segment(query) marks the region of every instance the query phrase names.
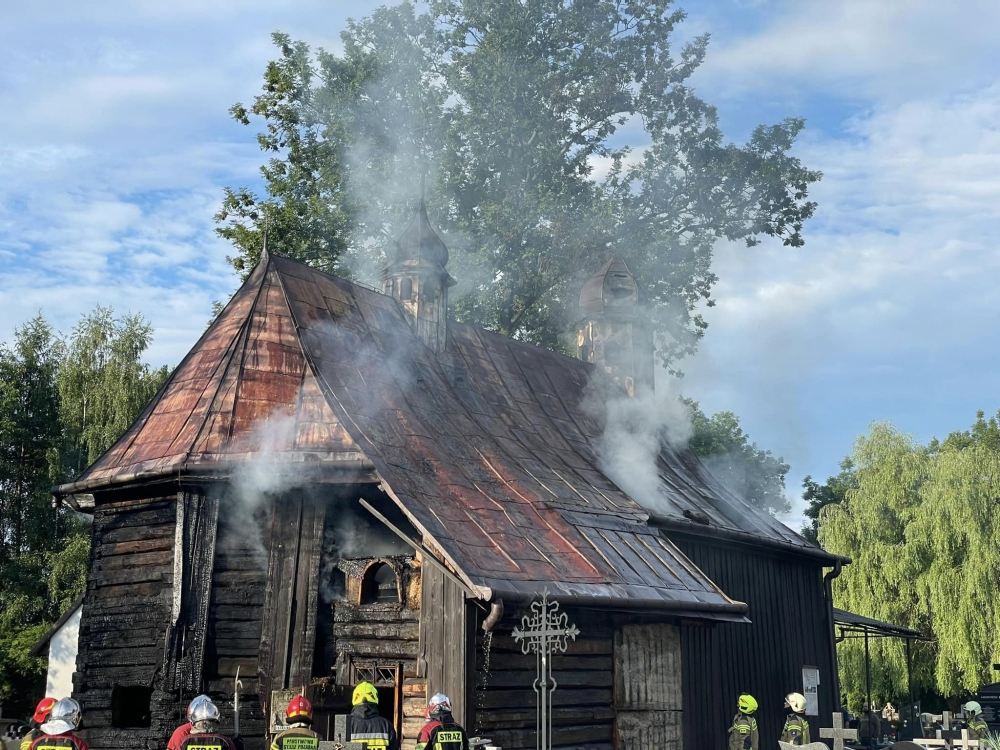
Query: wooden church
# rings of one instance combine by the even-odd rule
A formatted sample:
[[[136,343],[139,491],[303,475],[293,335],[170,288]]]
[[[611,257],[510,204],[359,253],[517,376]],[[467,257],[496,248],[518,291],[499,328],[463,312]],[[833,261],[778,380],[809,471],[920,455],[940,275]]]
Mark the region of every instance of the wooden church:
[[[547,591],[581,632],[554,660],[553,745],[591,750],[722,748],[740,691],[757,696],[762,738],[778,738],[784,693],[803,690],[803,669],[818,673],[818,715],[829,716],[838,701],[829,582],[843,563],[721,487],[689,451],[665,444],[657,462],[657,497],[629,497],[601,472],[595,449],[604,425],[586,404],[589,383],[602,382],[629,394],[653,384],[653,350],[635,317],[638,287],[621,258],[612,259],[582,290],[578,360],[448,320],[448,252],[421,206],[400,238],[379,292],[266,253],[235,296],[120,440],[75,482],[53,489],[61,500],[93,517],[93,546],[72,691],[84,708],[85,737],[92,748],[161,748],[194,694],[211,693],[232,729],[236,672],[240,672],[239,727],[250,748],[261,749],[283,695],[304,690],[317,704],[317,727],[328,735],[333,715],[349,710],[349,687],[363,678],[378,685],[381,711],[412,747],[428,694],[447,692],[462,724],[509,750],[535,747],[536,663],[511,636],[532,601]]]

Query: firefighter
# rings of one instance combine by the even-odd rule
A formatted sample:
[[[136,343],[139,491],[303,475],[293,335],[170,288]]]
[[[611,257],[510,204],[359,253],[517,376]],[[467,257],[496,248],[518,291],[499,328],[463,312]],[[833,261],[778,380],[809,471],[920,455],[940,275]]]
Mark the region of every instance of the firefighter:
[[[759,706],[757,702],[750,694],[744,693],[739,696],[738,703],[738,711],[729,730],[730,737],[727,750],[759,750],[759,737],[756,719],[753,715]]]
[[[192,728],[190,734],[181,744],[181,750],[237,750],[233,740],[219,732],[220,712],[216,705],[206,696],[199,696],[202,700],[195,699],[189,707],[189,717]]]
[[[42,735],[41,725],[48,721],[52,710],[57,701],[53,698],[47,696],[38,703],[31,720],[31,728],[20,741],[20,750],[29,750],[33,742]]]
[[[271,745],[271,750],[317,750],[319,743],[318,734],[309,728],[313,719],[313,707],[309,700],[301,696],[296,696],[290,701],[286,710],[286,723],[290,728],[276,735]]]
[[[79,727],[82,717],[80,705],[71,698],[63,698],[55,703],[46,722],[42,723],[40,728],[43,734],[35,739],[30,746],[32,750],[89,750],[85,741],[74,734],[75,730]]]
[[[204,702],[212,702],[208,695],[199,695],[189,703],[186,713],[187,721],[174,730],[167,744],[167,750],[181,750],[182,745],[192,732],[192,714],[195,708]]]
[[[447,696],[441,693],[436,693],[429,702],[425,714],[426,723],[419,734],[415,750],[469,750],[468,739],[465,729],[454,720],[450,700]]]
[[[348,741],[363,745],[366,750],[400,750],[398,739],[392,724],[378,713],[378,690],[369,682],[362,682],[355,687],[352,699],[353,709],[349,719]]]
[[[982,716],[982,707],[977,701],[969,701],[963,707],[968,717],[967,722],[967,726],[970,740],[980,740],[987,736],[989,729],[987,724]]]
[[[805,717],[806,699],[802,694],[793,692],[786,696],[784,705],[789,711],[780,740],[794,746],[802,746],[810,743],[809,724]]]

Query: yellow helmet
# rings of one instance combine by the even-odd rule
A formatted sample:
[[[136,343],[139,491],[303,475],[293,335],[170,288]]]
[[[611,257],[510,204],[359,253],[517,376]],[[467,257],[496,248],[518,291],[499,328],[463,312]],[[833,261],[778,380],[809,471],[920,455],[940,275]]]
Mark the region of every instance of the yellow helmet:
[[[758,704],[754,697],[745,693],[740,695],[738,702],[738,708],[741,713],[746,714],[753,714],[758,708]]]
[[[356,706],[362,703],[369,703],[377,705],[379,701],[378,694],[375,686],[368,682],[361,682],[354,689],[352,701],[352,705]]]

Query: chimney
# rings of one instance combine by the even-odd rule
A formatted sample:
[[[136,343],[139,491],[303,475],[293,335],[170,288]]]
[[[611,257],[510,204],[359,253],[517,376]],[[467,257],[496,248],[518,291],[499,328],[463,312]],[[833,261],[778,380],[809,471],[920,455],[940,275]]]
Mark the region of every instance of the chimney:
[[[396,251],[395,258],[382,270],[382,288],[384,293],[399,300],[413,330],[426,345],[436,352],[443,352],[446,346],[447,334],[448,289],[456,283],[446,270],[449,254],[446,246],[430,225],[422,194],[420,203],[411,221],[395,241]]]
[[[578,358],[598,365],[631,396],[646,390],[652,391],[654,381],[653,344],[650,326],[637,316],[638,302],[638,285],[621,256],[614,256],[593,276],[586,282],[580,296],[581,319],[577,328]]]

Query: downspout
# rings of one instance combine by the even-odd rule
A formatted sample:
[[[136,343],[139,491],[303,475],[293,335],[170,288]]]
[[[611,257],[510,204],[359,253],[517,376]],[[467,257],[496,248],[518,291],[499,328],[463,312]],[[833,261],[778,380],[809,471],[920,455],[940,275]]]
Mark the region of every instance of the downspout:
[[[491,603],[490,613],[485,619],[481,626],[484,632],[490,633],[503,616],[504,612],[504,605],[502,599],[498,598]]]
[[[828,607],[829,637],[834,695],[834,705],[837,712],[842,711],[838,663],[836,643],[832,586],[833,580],[840,576],[842,572],[843,563],[839,559],[834,562],[834,568],[824,575],[824,584]]]

